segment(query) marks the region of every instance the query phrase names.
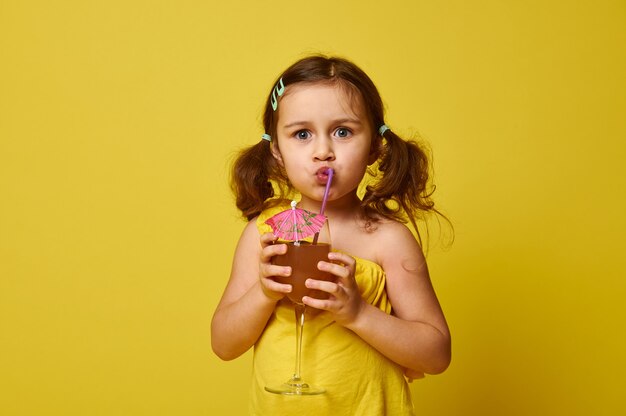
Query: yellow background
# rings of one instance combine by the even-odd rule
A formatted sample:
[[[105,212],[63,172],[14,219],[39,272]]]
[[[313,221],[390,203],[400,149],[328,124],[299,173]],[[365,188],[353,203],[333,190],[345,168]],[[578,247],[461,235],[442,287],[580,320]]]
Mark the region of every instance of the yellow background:
[[[412,384],[418,415],[615,415],[624,410],[626,268],[624,259],[626,156],[626,2],[622,1],[318,1],[37,1],[1,0],[0,5],[0,414],[8,415],[245,415],[251,355],[223,363],[210,350],[210,317],[228,277],[231,255],[242,226],[227,186],[227,167],[236,149],[259,140],[261,108],[275,76],[298,57],[318,51],[350,57],[375,80],[388,107],[388,124],[400,134],[419,134],[433,146],[439,205],[455,223],[456,241],[449,251],[433,240],[429,256],[432,277],[453,332],[454,358],[448,372]]]

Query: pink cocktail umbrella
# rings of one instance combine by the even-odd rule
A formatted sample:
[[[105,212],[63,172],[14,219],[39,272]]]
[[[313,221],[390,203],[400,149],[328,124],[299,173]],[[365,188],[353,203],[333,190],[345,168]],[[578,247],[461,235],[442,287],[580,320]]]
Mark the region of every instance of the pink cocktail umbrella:
[[[324,215],[316,213],[303,209],[296,208],[296,201],[292,201],[290,209],[281,212],[273,216],[264,222],[270,225],[275,236],[283,239],[287,241],[297,241],[313,235],[320,231],[326,219]]]

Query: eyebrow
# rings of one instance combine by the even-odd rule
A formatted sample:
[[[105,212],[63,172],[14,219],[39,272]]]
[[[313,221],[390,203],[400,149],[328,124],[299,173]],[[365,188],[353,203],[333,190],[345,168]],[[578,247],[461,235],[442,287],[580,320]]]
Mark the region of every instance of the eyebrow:
[[[332,123],[335,124],[343,124],[347,123],[358,124],[362,124],[362,123],[359,119],[355,118],[343,118],[341,119],[333,120]],[[310,123],[307,121],[296,121],[287,124],[282,127],[285,128],[290,128],[296,126],[305,125]]]

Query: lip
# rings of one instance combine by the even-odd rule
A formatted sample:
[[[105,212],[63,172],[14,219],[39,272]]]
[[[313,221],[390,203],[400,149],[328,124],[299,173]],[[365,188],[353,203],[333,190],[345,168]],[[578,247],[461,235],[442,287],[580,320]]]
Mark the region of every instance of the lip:
[[[317,170],[315,174],[317,180],[321,185],[325,185],[327,183],[328,179],[328,170],[331,169],[327,166],[324,166]]]

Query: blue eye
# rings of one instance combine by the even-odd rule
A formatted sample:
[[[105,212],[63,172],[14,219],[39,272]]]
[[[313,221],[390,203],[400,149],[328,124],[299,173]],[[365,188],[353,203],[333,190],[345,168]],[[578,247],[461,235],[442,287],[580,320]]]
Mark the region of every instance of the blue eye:
[[[344,138],[349,136],[351,132],[348,129],[344,128],[338,128],[336,131],[336,135],[339,137]]]
[[[310,137],[310,133],[308,131],[304,130],[299,130],[301,131],[296,132],[295,137],[302,140],[308,139]]]

